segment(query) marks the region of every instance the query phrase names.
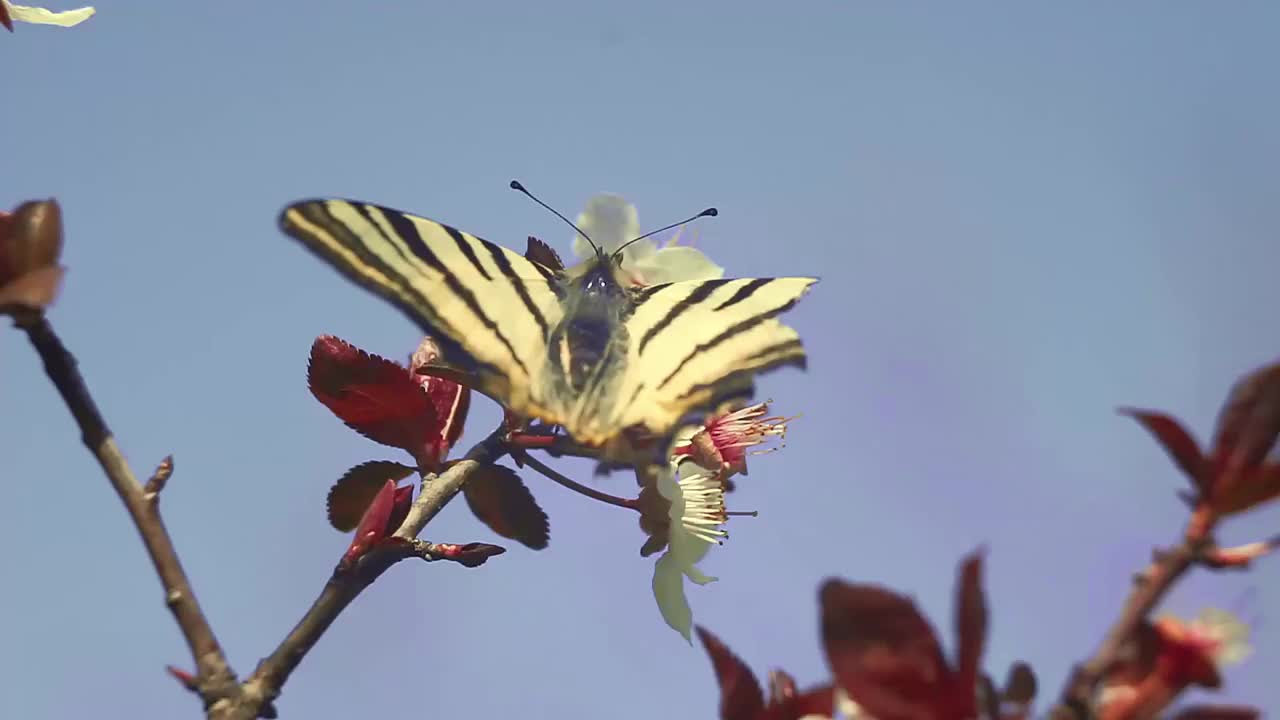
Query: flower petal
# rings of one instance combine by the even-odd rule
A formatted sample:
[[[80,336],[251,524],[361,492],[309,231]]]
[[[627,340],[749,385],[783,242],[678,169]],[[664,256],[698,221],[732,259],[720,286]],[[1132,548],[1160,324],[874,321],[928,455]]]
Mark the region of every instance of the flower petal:
[[[577,218],[577,226],[607,253],[611,253],[624,243],[640,235],[637,210],[617,194],[601,193],[589,199],[585,210]],[[580,235],[574,235],[573,252],[577,258],[591,258],[594,254],[588,242]],[[629,247],[624,257],[642,257],[655,251],[651,242],[647,250],[640,247],[646,243],[642,241]]]
[[[652,587],[660,612],[665,622],[685,638],[691,645],[692,613],[684,591],[684,572],[677,561],[669,551],[661,557],[655,565]]]
[[[44,8],[15,5],[2,0],[7,7],[10,15],[13,20],[34,24],[52,25],[64,27],[70,27],[83,22],[96,13],[94,7],[84,7],[76,9],[58,12],[54,12]]]
[[[648,256],[628,260],[627,256],[632,248],[628,248],[624,253],[623,268],[641,281],[644,286],[672,282],[713,280],[722,278],[725,272],[723,268],[712,261],[698,249],[685,246],[663,248]],[[643,242],[631,247],[642,246]]]

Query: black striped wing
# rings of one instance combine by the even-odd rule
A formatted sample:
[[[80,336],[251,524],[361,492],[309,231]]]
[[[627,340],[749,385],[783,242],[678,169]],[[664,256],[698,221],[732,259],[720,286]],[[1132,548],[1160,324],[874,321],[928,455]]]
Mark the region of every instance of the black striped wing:
[[[497,245],[436,222],[372,204],[336,199],[300,201],[285,208],[280,217],[281,228],[354,282],[395,305],[442,345],[447,361],[475,372],[482,385],[479,389],[524,415],[540,415],[539,408],[531,399],[531,385],[542,376],[547,357],[546,334],[561,318],[557,279],[553,271]]]
[[[637,290],[635,309],[625,324],[629,335],[628,358],[616,392],[611,394],[612,407],[583,408],[580,418],[587,439],[608,435],[608,430],[640,424],[659,434],[667,434],[684,418],[710,409],[726,399],[750,396],[755,374],[786,365],[804,366],[806,358],[798,333],[775,318],[792,307],[818,279],[794,277],[790,278],[732,279],[662,284]]]

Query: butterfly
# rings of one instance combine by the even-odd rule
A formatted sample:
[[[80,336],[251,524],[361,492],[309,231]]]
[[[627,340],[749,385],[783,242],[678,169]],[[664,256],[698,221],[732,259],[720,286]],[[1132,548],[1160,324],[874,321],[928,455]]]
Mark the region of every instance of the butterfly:
[[[804,367],[806,358],[798,333],[775,318],[793,306],[818,279],[807,277],[720,279],[633,286],[621,265],[622,255],[595,248],[595,257],[568,270],[535,260],[439,222],[369,203],[340,199],[310,199],[288,205],[279,216],[280,227],[348,279],[394,305],[441,345],[444,362],[470,376],[469,384],[517,415],[560,426],[579,443],[602,448],[635,427],[669,442],[676,430],[728,401],[752,395],[754,374],[786,365]]]

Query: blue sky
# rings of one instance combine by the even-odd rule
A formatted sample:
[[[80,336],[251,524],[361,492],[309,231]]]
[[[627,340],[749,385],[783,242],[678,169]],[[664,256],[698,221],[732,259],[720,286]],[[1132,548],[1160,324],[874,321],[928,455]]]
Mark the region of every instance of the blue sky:
[[[327,486],[354,463],[398,455],[343,428],[305,389],[306,354],[315,335],[330,332],[387,357],[405,358],[419,340],[409,321],[341,280],[273,226],[284,203],[321,194],[354,197],[423,214],[517,248],[533,233],[567,254],[572,231],[505,186],[514,176],[567,215],[600,190],[622,193],[652,228],[716,204],[722,215],[699,226],[700,246],[734,275],[818,274],[823,280],[789,317],[810,348],[810,371],[781,370],[759,384],[781,413],[800,413],[783,452],[756,459],[731,504],[762,515],[731,522],[732,539],[703,563],[721,582],[689,591],[695,615],[759,670],[784,666],[806,684],[826,677],[816,630],[816,586],[828,574],[889,585],[915,596],[949,642],[953,572],[962,553],[986,543],[992,624],[987,662],[994,675],[1024,657],[1040,671],[1044,697],[1057,692],[1070,663],[1092,651],[1151,546],[1174,541],[1185,511],[1173,495],[1183,482],[1157,447],[1114,407],[1134,404],[1175,412],[1203,438],[1231,381],[1280,353],[1275,326],[1280,127],[1273,3],[699,3],[303,3],[99,3],[97,16],[73,30],[25,26],[0,38],[4,82],[0,206],[52,195],[64,205],[68,278],[52,317],[139,473],[172,452],[178,465],[162,508],[202,602],[239,672],[266,655],[311,602],[347,541],[323,520]],[[551,548],[536,553],[517,546],[480,569],[402,563],[356,602],[296,672],[279,703],[286,717],[377,717],[408,712],[433,717],[713,717],[718,696],[707,658],[661,624],[635,518],[525,474],[552,521]],[[198,707],[161,669],[189,659],[136,535],[22,336],[0,333],[1,526],[0,673],[0,716],[28,718],[191,717]],[[1195,574],[1166,603],[1187,616],[1206,605],[1236,608],[1255,624],[1255,655],[1226,674],[1230,698],[1276,708],[1280,647],[1280,560],[1246,574]],[[500,541],[458,502],[427,529],[430,540]],[[1277,530],[1279,506],[1228,523],[1223,542],[1250,542]],[[498,415],[480,405],[463,442],[481,439]],[[634,486],[622,475],[593,481],[622,494]]]

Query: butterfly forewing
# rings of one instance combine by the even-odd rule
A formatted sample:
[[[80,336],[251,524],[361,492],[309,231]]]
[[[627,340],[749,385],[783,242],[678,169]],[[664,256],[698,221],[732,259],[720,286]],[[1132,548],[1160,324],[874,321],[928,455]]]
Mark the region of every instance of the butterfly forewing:
[[[441,223],[370,204],[341,200],[315,200],[292,204],[281,215],[281,227],[355,282],[395,304],[429,334],[446,346],[446,357],[452,362],[472,362],[485,391],[518,410],[530,406],[530,379],[539,377],[546,358],[546,338],[550,328],[560,321],[561,309],[554,272],[515,253]],[[462,357],[448,351],[461,349]]]

